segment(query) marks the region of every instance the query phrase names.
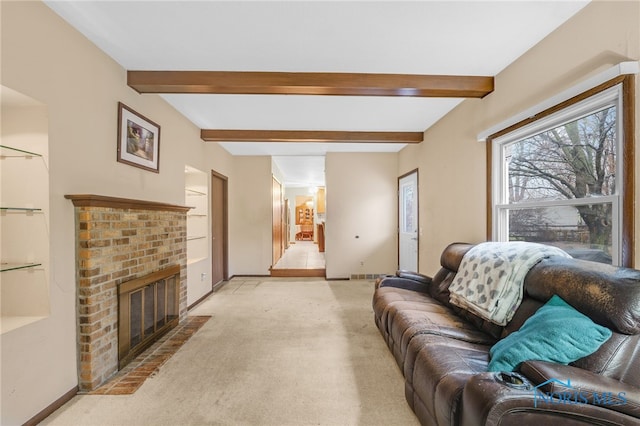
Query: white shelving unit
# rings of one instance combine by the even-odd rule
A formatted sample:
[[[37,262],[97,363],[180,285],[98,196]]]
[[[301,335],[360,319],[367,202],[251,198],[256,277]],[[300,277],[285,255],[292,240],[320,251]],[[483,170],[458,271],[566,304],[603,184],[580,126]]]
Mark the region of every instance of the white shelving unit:
[[[197,262],[208,257],[208,216],[207,212],[208,194],[198,187],[198,189],[189,188],[185,188],[185,196],[187,205],[193,207],[187,215],[187,260],[188,264]]]
[[[210,239],[209,202],[208,174],[190,166],[185,166],[185,204],[192,208],[187,214],[187,301],[189,306],[211,290],[211,272],[210,249],[211,243]]]
[[[12,145],[0,145],[0,173],[1,177],[0,222],[1,251],[0,268],[0,291],[1,303],[0,332],[5,333],[47,317],[49,313],[48,271],[49,245],[48,212],[49,197],[48,192],[48,165],[45,155],[26,148],[19,137],[3,137],[3,144],[8,142]],[[42,148],[46,151],[46,144]]]

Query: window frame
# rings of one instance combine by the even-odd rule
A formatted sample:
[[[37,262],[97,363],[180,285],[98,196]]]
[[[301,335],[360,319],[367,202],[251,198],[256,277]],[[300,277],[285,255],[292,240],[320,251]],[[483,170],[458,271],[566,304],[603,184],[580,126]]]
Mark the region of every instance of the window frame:
[[[634,200],[635,188],[634,184],[635,128],[634,124],[635,110],[635,75],[627,75],[618,76],[531,116],[494,133],[486,138],[487,188],[487,240],[497,239],[499,222],[496,212],[497,207],[504,208],[505,203],[495,199],[500,193],[498,185],[502,185],[500,154],[502,145],[553,127],[580,117],[580,112],[588,111],[605,104],[611,97],[610,92],[616,92],[613,98],[617,99],[617,105],[619,141],[622,146],[618,146],[619,166],[616,183],[618,195],[597,198],[599,203],[613,200],[613,215],[617,218],[618,230],[614,232],[612,244],[617,255],[617,265],[629,267],[634,267],[634,237],[635,233],[634,212]],[[554,205],[565,204],[583,204],[591,199],[566,200],[568,201],[549,203]],[[536,205],[543,205],[545,202],[537,202]]]

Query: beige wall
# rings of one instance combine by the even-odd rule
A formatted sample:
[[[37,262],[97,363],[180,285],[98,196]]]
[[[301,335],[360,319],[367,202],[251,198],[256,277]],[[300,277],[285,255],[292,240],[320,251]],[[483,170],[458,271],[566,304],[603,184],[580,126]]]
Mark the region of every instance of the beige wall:
[[[640,3],[636,1],[623,2],[595,1],[588,5],[573,18],[496,76],[494,92],[481,100],[467,100],[427,131],[422,144],[404,149],[400,154],[400,173],[416,168],[420,168],[420,224],[423,229],[420,246],[420,271],[432,275],[439,267],[439,257],[442,250],[448,243],[455,241],[481,242],[486,239],[486,224],[485,195],[486,191],[485,144],[475,141],[479,133],[539,103],[620,62],[640,59]],[[640,150],[637,142],[640,138],[640,85],[636,83],[636,165],[640,164]],[[636,223],[635,266],[640,265],[640,223]],[[640,167],[636,166],[636,206],[640,196]]]
[[[2,335],[2,424],[21,424],[77,385],[76,342],[75,236],[73,206],[63,195],[68,194],[90,193],[179,204],[185,204],[184,187],[184,165],[188,164],[203,170],[216,169],[233,179],[230,166],[231,156],[219,146],[202,142],[197,128],[156,95],[140,95],[126,85],[126,72],[41,2],[3,2],[1,4],[2,84],[27,95],[45,104],[49,114],[50,194],[50,317]],[[160,160],[160,173],[156,174],[116,162],[117,101],[121,101],[161,125]]]
[[[398,170],[396,153],[376,153],[372,154],[350,153],[327,153],[325,165],[326,185],[326,219],[325,244],[326,274],[327,278],[348,278],[353,274],[368,274],[393,273],[397,268],[397,186]]]
[[[234,195],[230,201],[229,212],[229,231],[232,237],[230,243],[230,275],[269,275],[272,261],[272,169],[270,157],[260,156],[238,156],[233,158],[235,179],[229,181],[229,192]]]

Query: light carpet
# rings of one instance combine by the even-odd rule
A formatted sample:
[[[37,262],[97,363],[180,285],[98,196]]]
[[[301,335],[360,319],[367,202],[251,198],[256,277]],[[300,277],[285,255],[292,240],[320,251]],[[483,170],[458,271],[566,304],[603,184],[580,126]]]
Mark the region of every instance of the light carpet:
[[[318,279],[241,279],[235,278],[189,313],[192,315],[212,315],[211,319],[170,359],[132,395],[79,395],[41,423],[47,425],[373,425],[419,425],[404,398],[404,381],[401,373],[374,324],[371,302],[373,281],[326,281]]]

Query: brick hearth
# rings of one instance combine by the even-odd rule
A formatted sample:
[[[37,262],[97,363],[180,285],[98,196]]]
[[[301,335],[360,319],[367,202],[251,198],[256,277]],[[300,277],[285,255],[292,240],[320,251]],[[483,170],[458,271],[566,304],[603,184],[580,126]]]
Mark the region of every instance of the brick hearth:
[[[79,359],[79,387],[81,392],[92,391],[105,382],[118,371],[118,285],[173,265],[180,265],[180,322],[186,318],[187,308],[186,285],[186,214],[188,207],[167,204],[92,195],[66,195],[75,205],[76,239],[78,355]]]

